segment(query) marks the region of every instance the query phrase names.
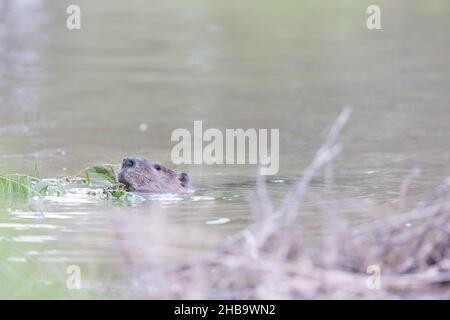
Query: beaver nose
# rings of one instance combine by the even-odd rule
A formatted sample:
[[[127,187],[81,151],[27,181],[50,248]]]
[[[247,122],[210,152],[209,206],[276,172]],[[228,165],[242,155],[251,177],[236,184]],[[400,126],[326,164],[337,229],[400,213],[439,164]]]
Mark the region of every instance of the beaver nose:
[[[131,167],[133,167],[135,163],[133,159],[127,158],[125,158],[122,163],[122,168]]]

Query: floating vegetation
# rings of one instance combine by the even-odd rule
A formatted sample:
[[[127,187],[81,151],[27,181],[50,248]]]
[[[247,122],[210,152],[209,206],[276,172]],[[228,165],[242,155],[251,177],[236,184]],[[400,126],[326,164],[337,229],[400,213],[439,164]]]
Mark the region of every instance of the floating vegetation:
[[[132,193],[127,192],[123,184],[118,183],[114,169],[114,165],[106,164],[104,165],[96,165],[85,168],[83,172],[85,178],[85,182],[89,185],[93,182],[92,175],[96,175],[101,178],[104,182],[108,182],[110,186],[102,190],[100,194],[98,192],[92,191],[90,193],[91,196],[99,196],[104,199],[111,199],[116,201],[116,203],[128,204],[132,204],[137,203],[144,201],[144,198],[141,197]]]
[[[114,169],[115,168],[111,165],[94,165],[96,166],[91,166],[84,169],[83,172],[85,176],[86,180],[87,183],[90,184],[92,180],[91,178],[91,174],[95,174],[97,175],[106,181],[112,184],[117,183],[116,175]]]
[[[0,175],[0,197],[10,199],[28,199],[36,197],[55,196],[62,196],[67,188],[80,183],[91,185],[95,182],[104,185],[105,189],[100,191],[96,190],[89,191],[87,195],[105,199],[112,199],[122,203],[135,203],[144,200],[140,196],[127,192],[122,184],[118,184],[117,181],[114,166],[109,164],[103,165],[96,165],[87,167],[77,175],[58,179],[42,179],[38,164],[36,162],[35,167],[35,176],[19,174],[12,174]],[[106,188],[106,187],[112,184],[114,186]],[[101,179],[95,179],[96,176]]]
[[[38,178],[30,176],[18,174],[10,174],[6,175],[0,175],[0,192],[2,196],[30,197],[31,196],[41,196],[46,194],[48,190],[49,184],[42,180]]]
[[[96,197],[102,199],[109,200],[113,200],[117,204],[134,204],[142,202],[146,200],[140,196],[126,191],[124,184],[115,184],[99,192],[97,191],[91,191],[87,193],[91,196]]]

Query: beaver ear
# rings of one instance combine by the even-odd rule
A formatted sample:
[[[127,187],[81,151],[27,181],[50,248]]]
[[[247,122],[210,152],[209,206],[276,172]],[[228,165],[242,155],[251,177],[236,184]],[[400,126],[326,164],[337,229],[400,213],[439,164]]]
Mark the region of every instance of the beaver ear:
[[[188,184],[190,180],[188,174],[183,172],[179,174],[179,180],[181,181],[182,185],[184,185]]]

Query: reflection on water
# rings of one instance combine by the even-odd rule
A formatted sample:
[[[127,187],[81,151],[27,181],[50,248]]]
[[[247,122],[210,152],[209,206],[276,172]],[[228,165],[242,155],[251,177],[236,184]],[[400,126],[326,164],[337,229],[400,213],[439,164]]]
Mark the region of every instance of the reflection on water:
[[[44,1],[40,0],[33,1],[27,0],[14,1],[7,0],[2,1],[0,19],[0,100],[1,105],[0,114],[0,134],[11,133],[26,134],[43,124],[39,108],[40,86],[46,75],[46,62],[42,56],[42,47],[46,40],[44,26],[48,19],[48,13],[45,12]]]
[[[101,292],[111,278],[123,278],[130,259],[137,256],[154,264],[180,259],[195,251],[215,248],[227,237],[248,224],[251,218],[248,201],[255,184],[255,166],[197,166],[175,167],[170,165],[171,133],[176,128],[192,129],[194,120],[202,120],[206,128],[280,128],[280,174],[268,180],[268,191],[277,205],[301,175],[321,142],[324,130],[335,118],[344,105],[353,105],[354,113],[343,136],[344,151],[333,167],[335,186],[328,191],[355,224],[396,207],[401,181],[416,164],[422,168],[422,174],[410,189],[409,204],[422,197],[448,174],[450,159],[449,103],[450,99],[449,22],[450,6],[443,0],[430,5],[416,1],[413,7],[409,1],[383,2],[383,30],[374,32],[365,29],[365,10],[370,1],[293,1],[197,1],[188,4],[182,1],[79,1],[83,16],[82,31],[70,31],[65,28],[65,9],[72,1],[2,0],[0,14],[0,173],[18,172],[31,173],[37,160],[45,177],[61,177],[75,174],[88,165],[96,163],[119,163],[125,155],[139,155],[189,173],[196,191],[186,196],[163,195],[147,197],[146,202],[136,205],[124,205],[90,196],[85,186],[70,187],[64,196],[35,199],[26,204],[2,204],[0,208],[0,267],[10,282],[0,282],[0,297],[73,297]],[[89,287],[96,290],[81,293],[69,292],[65,286],[66,268],[70,263],[86,269]],[[312,235],[319,234],[324,214],[312,200],[305,205]],[[313,182],[311,190],[321,194],[324,190],[322,172]],[[151,245],[165,241],[165,252],[153,251]],[[16,287],[24,287],[29,276],[33,285],[21,291]]]

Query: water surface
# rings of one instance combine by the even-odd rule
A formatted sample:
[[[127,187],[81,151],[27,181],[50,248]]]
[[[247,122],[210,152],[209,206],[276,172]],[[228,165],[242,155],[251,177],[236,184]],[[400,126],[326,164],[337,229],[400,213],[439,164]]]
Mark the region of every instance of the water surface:
[[[248,224],[251,218],[247,197],[255,190],[256,167],[251,165],[217,166],[173,166],[170,161],[171,133],[176,128],[193,129],[193,120],[202,120],[206,128],[280,128],[280,171],[267,185],[276,205],[301,176],[323,139],[325,130],[345,105],[353,105],[353,115],[342,136],[345,149],[333,165],[334,178],[333,197],[341,199],[341,207],[351,221],[357,223],[375,218],[377,214],[387,214],[398,205],[400,184],[413,167],[420,166],[423,173],[411,187],[409,202],[420,200],[449,174],[450,152],[450,69],[449,6],[446,1],[381,1],[383,30],[369,31],[365,27],[367,1],[195,1],[79,1],[82,11],[82,31],[70,31],[65,28],[65,9],[72,1],[3,0],[0,4],[0,173],[32,173],[37,160],[45,177],[62,177],[75,174],[90,164],[117,163],[126,155],[138,155],[189,173],[196,192],[182,197],[170,195],[149,198],[145,203],[125,205],[88,196],[87,192],[103,185],[70,187],[64,196],[32,200],[28,203],[2,203],[0,210],[0,298],[126,296],[134,290],[126,278],[134,259],[141,259],[156,265],[170,263],[202,250],[211,250]],[[68,265],[80,265],[85,290],[71,291],[65,287]],[[319,232],[324,216],[313,203],[304,208],[311,221],[311,235]],[[311,189],[320,193],[324,188],[323,172],[314,180]],[[166,249],[156,251],[157,243]]]

